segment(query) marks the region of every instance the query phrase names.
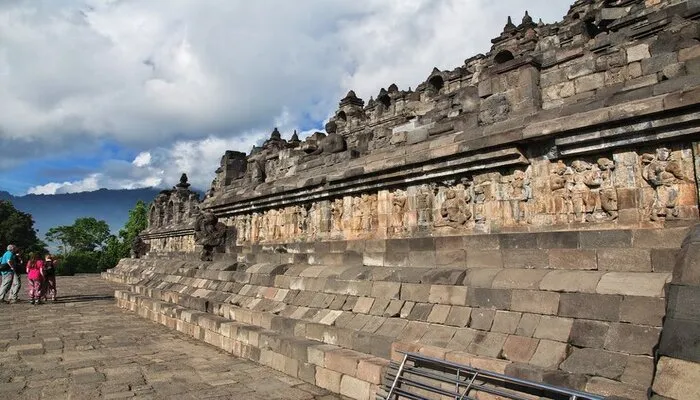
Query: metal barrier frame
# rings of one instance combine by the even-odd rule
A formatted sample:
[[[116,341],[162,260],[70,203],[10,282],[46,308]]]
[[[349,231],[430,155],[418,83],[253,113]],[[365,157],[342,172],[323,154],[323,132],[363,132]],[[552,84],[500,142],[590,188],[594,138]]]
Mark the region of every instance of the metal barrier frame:
[[[476,400],[468,394],[473,390],[487,393],[515,400],[531,400],[531,396],[527,390],[541,392],[543,396],[555,399],[582,400],[604,400],[605,397],[585,392],[545,384],[467,366],[411,352],[399,352],[405,355],[400,363],[392,362],[386,374],[386,380],[391,379],[391,385],[388,389],[387,397],[379,397],[385,400],[397,399],[401,397],[412,400],[425,400],[425,398],[400,388],[402,384],[459,400]],[[455,390],[451,391],[405,377],[406,373],[443,383],[454,384]],[[454,371],[454,377],[444,376],[437,373],[439,369]],[[414,366],[409,366],[407,362],[412,362]],[[434,367],[429,368],[420,364]],[[522,394],[529,394],[523,398]],[[496,386],[487,386],[487,383]]]

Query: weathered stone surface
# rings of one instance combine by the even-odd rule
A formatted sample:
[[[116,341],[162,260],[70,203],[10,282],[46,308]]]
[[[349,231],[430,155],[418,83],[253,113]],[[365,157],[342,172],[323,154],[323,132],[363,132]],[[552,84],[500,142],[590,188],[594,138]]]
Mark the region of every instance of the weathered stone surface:
[[[536,350],[530,361],[530,364],[545,368],[554,369],[567,357],[568,345],[565,343],[541,339]]]
[[[616,353],[602,350],[582,348],[583,349],[574,349],[570,356],[561,365],[561,369],[567,372],[601,376],[612,379],[616,379],[620,377],[624,371],[624,369],[627,364],[628,356],[620,353]]]
[[[661,357],[658,363],[655,377],[653,385],[653,391],[658,394],[674,400],[700,398],[700,385],[696,384],[700,381],[700,364],[666,357]]]
[[[534,355],[539,343],[539,339],[535,339],[512,335],[510,335],[506,340],[503,349],[503,357],[514,362],[519,362],[528,363],[532,356]]]
[[[603,275],[595,290],[596,293],[605,294],[615,294],[633,296],[664,297],[664,285],[671,280],[671,274],[667,273],[640,273],[618,272],[611,272]]]
[[[581,319],[575,319],[572,326],[569,340],[571,344],[578,347],[603,348],[608,331],[610,327],[610,323],[606,322]]]
[[[576,318],[600,320],[605,321],[619,321],[619,311],[622,300],[621,296],[603,295],[576,293],[562,293],[560,301],[559,314],[560,316]]]
[[[629,324],[616,323],[611,325],[606,337],[604,348],[608,350],[632,354],[653,355],[653,349],[658,343],[661,330],[658,328]]]

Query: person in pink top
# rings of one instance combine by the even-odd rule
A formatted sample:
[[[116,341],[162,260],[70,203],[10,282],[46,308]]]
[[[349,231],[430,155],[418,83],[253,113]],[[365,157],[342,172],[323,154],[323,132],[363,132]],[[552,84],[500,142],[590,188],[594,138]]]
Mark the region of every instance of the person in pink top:
[[[41,290],[43,285],[44,273],[44,261],[38,257],[36,253],[30,253],[30,259],[27,263],[26,268],[27,275],[29,282],[29,296],[32,304],[35,305],[40,304],[41,300]]]

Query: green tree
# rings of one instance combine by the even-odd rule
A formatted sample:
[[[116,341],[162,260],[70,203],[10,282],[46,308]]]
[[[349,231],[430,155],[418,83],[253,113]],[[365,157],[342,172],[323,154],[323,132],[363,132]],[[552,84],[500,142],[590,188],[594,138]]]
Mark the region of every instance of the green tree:
[[[135,204],[134,208],[129,211],[129,217],[123,229],[120,230],[119,235],[129,249],[132,243],[139,233],[147,228],[148,208],[146,203],[140,200]],[[124,255],[124,257],[128,256],[128,253]]]
[[[34,226],[34,222],[32,216],[16,209],[10,201],[0,201],[0,250],[4,250],[8,244],[15,244],[25,253],[33,252],[46,253],[46,244],[38,239]]]
[[[142,201],[138,201],[133,208],[129,212],[129,217],[123,228],[119,232],[119,238],[112,236],[108,239],[105,246],[100,259],[99,266],[100,270],[105,270],[116,266],[121,258],[129,257],[132,244],[137,235],[147,227],[147,221],[148,207],[146,203]]]
[[[74,251],[85,252],[101,251],[104,247],[107,240],[110,236],[109,226],[105,221],[97,219],[93,217],[83,217],[75,220],[73,225],[53,227],[47,231],[46,236],[47,240],[58,244],[64,254],[68,254]]]

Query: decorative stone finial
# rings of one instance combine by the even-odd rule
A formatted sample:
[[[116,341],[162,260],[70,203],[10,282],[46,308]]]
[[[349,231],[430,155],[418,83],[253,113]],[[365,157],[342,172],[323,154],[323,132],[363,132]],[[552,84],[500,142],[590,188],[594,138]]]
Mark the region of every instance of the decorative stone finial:
[[[183,173],[180,178],[179,183],[175,186],[178,188],[186,189],[190,187],[191,186],[188,182],[188,178],[186,174],[187,173]]]
[[[516,28],[516,26],[514,25],[510,16],[508,16],[506,25],[504,27],[503,33],[508,33],[514,31]]]
[[[355,92],[351,89],[344,98],[340,101],[339,105],[341,108],[345,106],[357,106],[361,107],[364,106],[364,101],[356,96]]]
[[[277,127],[275,127],[271,134],[270,139],[273,140],[281,140],[281,135]]]
[[[394,92],[398,92],[399,91],[398,86],[394,83],[392,83],[388,88],[388,92],[390,93]]]
[[[528,25],[533,23],[533,19],[532,18],[529,14],[527,10],[526,9],[525,14],[522,20],[522,24],[524,25]]]
[[[294,130],[293,134],[290,140],[292,142],[300,142],[300,140],[299,138],[296,130]]]

